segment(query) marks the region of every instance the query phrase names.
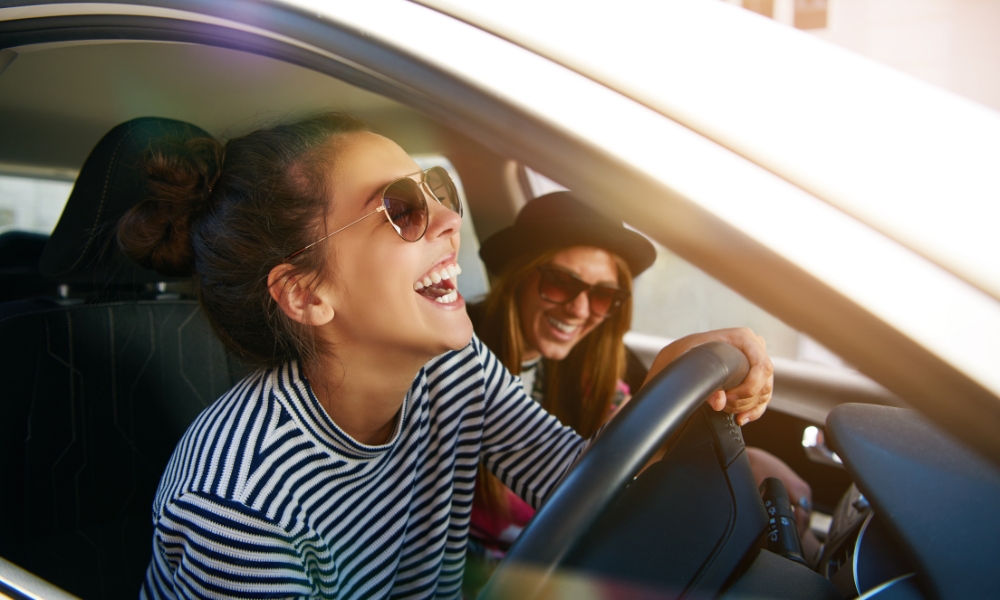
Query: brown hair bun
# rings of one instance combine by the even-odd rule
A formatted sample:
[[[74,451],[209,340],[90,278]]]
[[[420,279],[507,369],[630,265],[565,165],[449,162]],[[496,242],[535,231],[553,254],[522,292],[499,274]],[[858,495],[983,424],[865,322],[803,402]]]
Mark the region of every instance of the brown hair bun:
[[[224,153],[223,145],[211,138],[196,138],[185,140],[167,138],[160,141],[148,152],[143,161],[146,178],[146,197],[122,216],[118,230],[118,242],[123,251],[143,267],[151,268],[164,275],[184,277],[192,275],[195,262],[191,239],[191,224],[207,210],[213,185],[219,175]]]

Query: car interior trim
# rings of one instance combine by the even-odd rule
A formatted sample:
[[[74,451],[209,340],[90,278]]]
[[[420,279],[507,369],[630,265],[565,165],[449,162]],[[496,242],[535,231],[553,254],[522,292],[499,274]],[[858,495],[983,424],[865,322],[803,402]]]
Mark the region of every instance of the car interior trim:
[[[842,459],[855,484],[878,518],[872,528],[884,526],[916,570],[921,573],[920,584],[934,596],[958,598],[987,597],[1000,587],[1000,573],[992,568],[993,559],[1000,551],[999,525],[994,515],[995,499],[1000,493],[1000,471],[966,446],[944,432],[918,411],[865,404],[844,404],[831,411],[826,426],[827,440]],[[859,567],[869,562],[862,558]]]
[[[856,538],[853,551],[852,562],[853,579],[856,593],[860,595],[863,591],[858,588],[859,584],[858,563],[861,552],[862,541],[865,533],[874,516],[875,512],[870,512],[865,519]]]
[[[11,50],[7,49],[0,49],[0,75],[12,64],[17,57],[17,53]]]
[[[201,23],[252,34],[278,41],[345,64],[376,79],[382,79],[395,84],[381,73],[367,68],[322,48],[310,45],[294,38],[241,22],[213,16],[200,12],[122,3],[66,3],[54,2],[50,3],[0,8],[0,21],[44,18],[51,17],[101,16],[105,17],[116,16],[150,17],[160,19]]]
[[[43,598],[47,600],[77,600],[77,597],[50,583],[0,556],[0,596],[8,595],[14,600],[34,600]]]
[[[202,44],[255,53],[327,74],[362,88],[397,99],[406,98],[412,103],[421,93],[357,64],[325,51],[252,27],[237,27],[220,19],[204,19],[180,18],[183,13],[169,11],[171,16],[130,14],[124,15],[87,14],[41,16],[32,18],[30,25],[6,18],[8,9],[0,9],[0,45],[6,48],[22,48],[34,50],[38,47],[59,44],[88,43],[94,40],[103,40],[109,43],[120,41],[178,42]]]
[[[860,595],[856,600],[869,600],[874,598],[879,594],[888,589],[906,580],[908,580],[914,577],[916,573],[911,573],[909,574],[901,575],[882,584]]]

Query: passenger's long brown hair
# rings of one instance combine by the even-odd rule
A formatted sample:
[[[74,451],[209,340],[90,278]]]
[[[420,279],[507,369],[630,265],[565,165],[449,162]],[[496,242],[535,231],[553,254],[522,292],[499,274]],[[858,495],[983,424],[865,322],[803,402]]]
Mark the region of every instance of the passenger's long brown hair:
[[[631,295],[621,306],[578,343],[562,361],[542,359],[545,382],[543,407],[585,438],[592,436],[604,422],[615,394],[618,380],[625,374],[626,358],[623,339],[631,324],[632,304]],[[518,310],[520,293],[538,293],[525,288],[528,279],[541,266],[549,262],[561,249],[514,261],[493,283],[490,292],[473,317],[477,335],[497,356],[512,374],[519,374],[527,347]],[[508,510],[504,488],[498,479],[484,469],[480,469],[477,478],[475,495],[496,514],[506,514]],[[632,292],[632,276],[626,262],[612,252],[618,271],[618,285],[624,290]]]

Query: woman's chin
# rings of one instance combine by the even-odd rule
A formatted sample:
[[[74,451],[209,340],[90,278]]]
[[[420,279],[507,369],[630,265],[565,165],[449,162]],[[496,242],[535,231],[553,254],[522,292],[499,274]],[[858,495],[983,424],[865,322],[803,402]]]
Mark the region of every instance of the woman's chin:
[[[456,311],[454,322],[450,324],[445,341],[445,349],[442,351],[459,350],[466,347],[471,341],[473,334],[473,326],[466,310]]]
[[[546,359],[556,361],[564,360],[576,343],[566,343],[547,341],[541,344],[540,343],[539,353]]]

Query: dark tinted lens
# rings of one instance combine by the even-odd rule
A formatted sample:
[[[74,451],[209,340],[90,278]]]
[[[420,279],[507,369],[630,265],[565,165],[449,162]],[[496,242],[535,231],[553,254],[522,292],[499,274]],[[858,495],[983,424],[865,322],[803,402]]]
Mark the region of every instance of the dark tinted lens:
[[[621,303],[624,299],[625,293],[618,289],[606,286],[597,286],[592,288],[589,294],[590,308],[593,313],[600,315],[604,315],[614,311]]]
[[[561,304],[573,301],[582,291],[588,291],[588,299],[590,311],[600,317],[614,312],[630,294],[617,288],[604,285],[599,285],[592,287],[572,275],[558,270],[542,267],[539,285],[539,293],[542,298],[553,303]]]
[[[541,273],[539,292],[542,297],[550,302],[559,303],[569,302],[575,298],[581,291],[586,290],[588,286],[579,280],[565,273],[558,271],[545,269]]]
[[[437,200],[444,206],[462,215],[462,206],[458,195],[456,186],[450,176],[444,168],[440,167],[433,167],[426,172],[425,181],[428,187]]]
[[[427,223],[427,209],[417,183],[411,179],[407,178],[395,182],[387,188],[383,196],[383,205],[390,220],[404,239],[408,241],[416,241],[424,234]]]

